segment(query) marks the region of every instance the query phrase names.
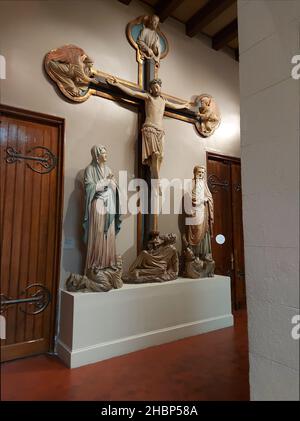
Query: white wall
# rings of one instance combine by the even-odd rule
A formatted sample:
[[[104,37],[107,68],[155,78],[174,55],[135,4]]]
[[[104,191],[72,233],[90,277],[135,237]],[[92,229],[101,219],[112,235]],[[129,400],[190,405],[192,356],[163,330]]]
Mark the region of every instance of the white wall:
[[[95,67],[103,71],[131,81],[137,82],[137,64],[135,60],[135,51],[129,44],[125,35],[126,24],[131,20],[150,11],[143,3],[134,1],[128,7],[115,0],[81,1],[0,1],[0,54],[5,56],[7,64],[7,79],[1,82],[1,103],[55,115],[66,118],[64,226],[63,236],[75,240],[75,248],[62,250],[62,283],[69,271],[78,272],[82,267],[81,216],[82,198],[78,176],[90,161],[90,149],[93,144],[101,143],[107,145],[109,153],[109,163],[114,171],[128,170],[129,174],[134,174],[134,150],[137,133],[137,118],[136,113],[113,102],[97,97],[92,97],[82,105],[69,103],[59,96],[43,70],[43,57],[51,49],[70,43],[80,46],[94,59]],[[166,151],[162,171],[163,177],[191,177],[193,165],[205,162],[205,151],[209,149],[221,153],[239,156],[239,104],[238,63],[226,53],[212,50],[205,39],[191,39],[184,34],[184,26],[170,18],[161,27],[170,42],[170,54],[162,61],[160,76],[163,80],[163,90],[169,94],[186,99],[202,93],[212,94],[219,105],[222,116],[222,123],[218,131],[208,139],[202,139],[196,134],[193,125],[172,119],[166,119]],[[127,216],[117,240],[119,252],[123,254],[125,268],[133,262],[136,252],[136,217]],[[161,219],[160,231],[164,232],[177,231],[177,220],[175,216]]]
[[[291,57],[299,52],[300,2],[296,0],[253,0],[249,1],[239,0],[238,7],[240,53],[241,129],[241,141],[245,253],[247,297],[249,324],[250,370],[251,399],[256,400],[299,400],[299,342],[291,337],[292,317],[299,312],[299,140],[300,84],[291,78]]]

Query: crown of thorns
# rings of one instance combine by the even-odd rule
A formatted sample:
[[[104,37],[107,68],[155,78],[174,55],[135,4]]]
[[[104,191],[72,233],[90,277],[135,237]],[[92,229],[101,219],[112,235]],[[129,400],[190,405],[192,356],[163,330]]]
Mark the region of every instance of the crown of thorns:
[[[150,81],[149,84],[150,88],[153,84],[159,84],[157,85],[162,86],[162,80],[160,79],[154,79]]]

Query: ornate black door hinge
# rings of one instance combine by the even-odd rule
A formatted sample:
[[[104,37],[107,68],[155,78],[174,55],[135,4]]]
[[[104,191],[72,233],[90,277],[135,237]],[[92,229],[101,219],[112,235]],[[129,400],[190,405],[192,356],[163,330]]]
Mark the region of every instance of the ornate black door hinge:
[[[26,310],[20,308],[20,310],[26,314],[33,315],[39,314],[44,311],[50,302],[51,298],[51,294],[49,290],[44,285],[38,284],[30,284],[21,295],[27,295],[27,297],[25,298],[11,299],[2,294],[1,293],[0,300],[1,305],[0,310],[1,313],[6,310],[8,306],[15,305],[23,304],[32,305],[31,308],[26,307]],[[31,292],[31,288],[35,290],[34,292]],[[32,294],[29,296],[28,298],[28,294]]]
[[[217,176],[213,174],[210,174],[208,178],[208,185],[212,193],[213,192],[218,192],[218,189],[219,187],[225,190],[228,190],[229,188],[229,182],[225,180],[223,181]]]
[[[6,151],[7,155],[5,159],[8,164],[19,162],[23,159],[35,162],[33,163],[26,163],[27,167],[28,167],[35,172],[42,174],[45,174],[50,172],[54,169],[57,164],[57,157],[53,154],[51,150],[43,146],[36,146],[27,151],[27,154],[35,153],[32,155],[26,155],[22,154],[16,150],[12,147],[7,147]],[[37,163],[42,167],[39,169],[34,167],[33,164]],[[40,154],[37,153],[40,152]]]

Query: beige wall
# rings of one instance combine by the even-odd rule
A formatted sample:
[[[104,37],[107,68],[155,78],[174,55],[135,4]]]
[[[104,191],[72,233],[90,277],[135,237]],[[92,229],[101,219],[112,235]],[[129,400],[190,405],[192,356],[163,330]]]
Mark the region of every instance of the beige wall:
[[[291,79],[292,56],[299,53],[300,0],[243,0],[238,2],[239,38],[240,42],[241,134],[244,228],[246,278],[249,336],[251,400],[299,400],[299,340],[292,338],[292,318],[299,313],[299,130],[300,100],[299,81]],[[252,22],[256,22],[254,31]]]
[[[137,118],[136,113],[113,102],[93,96],[84,104],[70,104],[60,97],[43,72],[43,57],[50,49],[71,43],[81,46],[94,60],[96,68],[131,81],[137,81],[137,67],[134,51],[127,41],[125,34],[125,28],[128,21],[150,11],[141,2],[133,1],[128,7],[115,0],[91,1],[0,1],[0,53],[7,58],[7,79],[1,83],[1,103],[60,116],[66,119],[65,163],[64,238],[74,239],[74,248],[62,250],[62,283],[69,271],[80,271],[82,266],[81,220],[82,198],[78,180],[81,172],[90,161],[90,149],[93,144],[100,143],[107,145],[109,152],[109,163],[114,171],[125,170],[134,175],[134,150],[137,131]],[[195,163],[205,163],[206,149],[239,157],[239,108],[238,63],[226,53],[211,50],[206,39],[191,39],[185,35],[183,25],[169,18],[161,27],[170,42],[170,54],[163,60],[160,71],[164,92],[186,99],[201,93],[212,93],[218,103],[222,114],[222,123],[218,131],[209,139],[202,139],[196,133],[193,125],[169,118],[165,119],[166,137],[165,159],[162,169],[162,176],[170,178],[177,177],[183,178],[190,177]],[[119,252],[124,255],[125,269],[135,257],[136,241],[136,218],[128,215],[125,219],[117,241]],[[160,227],[162,232],[177,231],[177,216],[163,216]]]

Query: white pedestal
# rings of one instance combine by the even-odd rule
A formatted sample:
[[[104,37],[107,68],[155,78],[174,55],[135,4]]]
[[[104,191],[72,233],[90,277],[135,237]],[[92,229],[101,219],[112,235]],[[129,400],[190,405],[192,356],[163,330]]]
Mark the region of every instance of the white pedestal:
[[[176,280],[159,284],[124,285],[123,288],[105,293],[72,293],[61,290],[61,300],[60,330],[57,345],[58,355],[69,367],[73,368],[92,363],[141,349],[233,325],[233,318],[231,311],[230,277],[216,275],[212,278],[205,278],[196,280],[180,278]]]

